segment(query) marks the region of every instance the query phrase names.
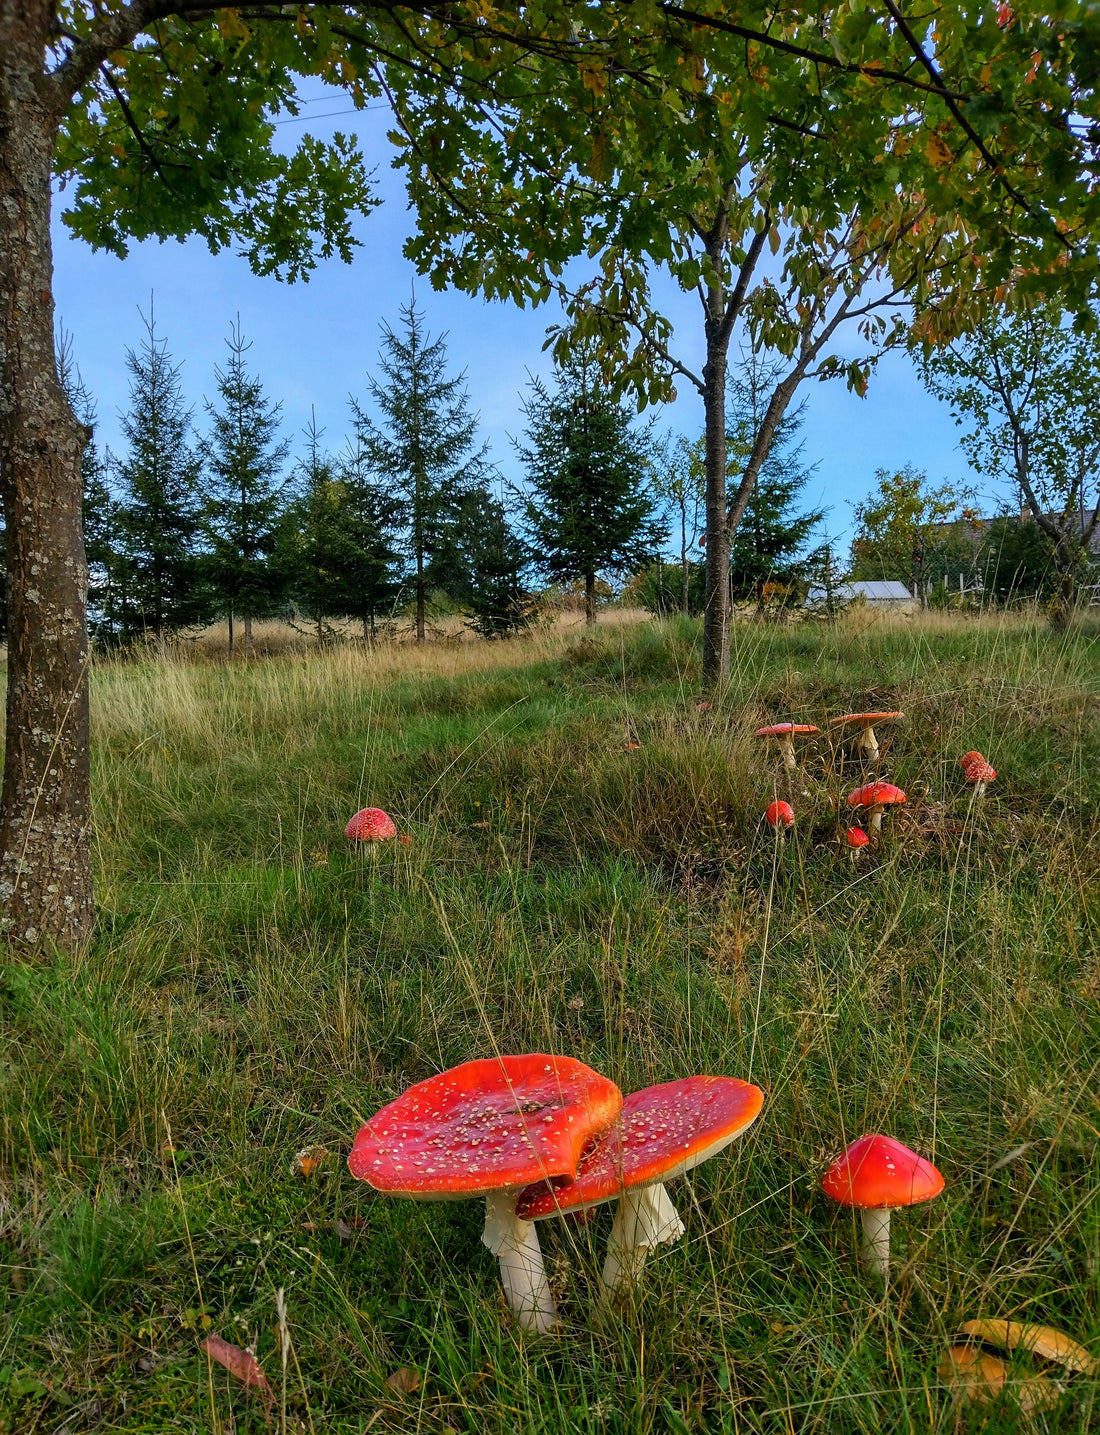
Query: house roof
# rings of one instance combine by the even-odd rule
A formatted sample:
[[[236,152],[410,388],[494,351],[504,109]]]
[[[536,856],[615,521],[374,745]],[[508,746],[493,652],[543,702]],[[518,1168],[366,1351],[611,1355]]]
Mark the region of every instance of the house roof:
[[[835,597],[845,603],[861,597],[869,603],[907,603],[912,601],[912,595],[903,583],[893,580],[866,580],[838,584],[833,591]],[[807,595],[807,603],[819,602],[826,597],[825,589],[820,586],[815,586],[810,589]]]

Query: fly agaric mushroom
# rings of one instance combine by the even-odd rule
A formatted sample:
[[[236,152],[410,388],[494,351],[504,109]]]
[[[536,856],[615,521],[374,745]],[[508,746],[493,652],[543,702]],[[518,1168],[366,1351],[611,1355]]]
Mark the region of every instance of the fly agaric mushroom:
[[[866,832],[858,826],[848,828],[845,838],[850,857],[853,862],[857,861],[869,843],[869,838]]]
[[[782,800],[772,801],[765,811],[765,818],[778,839],[783,839],[786,829],[793,825],[794,819],[794,810],[788,802]]]
[[[943,1190],[944,1178],[933,1165],[899,1142],[879,1134],[867,1134],[855,1141],[825,1172],[821,1184],[823,1192],[838,1203],[860,1210],[863,1230],[863,1262],[872,1272],[885,1278],[889,1270],[890,1245],[889,1238],[891,1209],[922,1203],[935,1197]]]
[[[345,836],[352,841],[371,844],[390,839],[396,836],[396,826],[386,812],[378,808],[367,808],[359,811],[349,821],[345,830]]]
[[[812,725],[787,722],[763,727],[757,730],[754,736],[769,738],[774,737],[779,745],[785,765],[790,770],[795,770],[797,766],[793,740],[795,735],[818,733],[819,729]]]
[[[622,1094],[614,1084],[575,1059],[541,1054],[473,1060],[417,1084],[373,1116],[358,1133],[347,1163],[352,1175],[384,1193],[428,1201],[485,1196],[487,1208],[482,1242],[498,1257],[506,1299],[523,1327],[543,1334],[554,1325],[555,1310],[533,1224],[515,1216],[515,1194],[535,1180],[571,1180],[585,1146],[612,1124],[622,1108]]]
[[[984,794],[987,784],[996,778],[996,773],[993,767],[983,758],[979,755],[964,767],[964,777],[966,782],[973,785],[973,795],[975,799],[981,798]]]
[[[959,761],[961,767],[964,769],[976,760],[984,760],[983,754],[976,750],[970,750],[961,757]]]
[[[874,832],[881,832],[883,810],[886,806],[904,804],[907,800],[906,794],[899,788],[887,782],[873,782],[856,789],[848,795],[847,802],[849,806],[863,808],[868,815],[869,825]]]
[[[517,1216],[530,1220],[575,1213],[614,1200],[619,1200],[601,1278],[606,1288],[613,1291],[624,1281],[637,1279],[650,1248],[679,1238],[685,1228],[666,1192],[663,1183],[693,1169],[724,1149],[758,1117],[765,1096],[760,1088],[736,1078],[694,1076],[648,1088],[625,1097],[621,1116],[608,1133],[584,1151],[573,1183],[555,1187],[543,1180],[522,1192],[516,1203]]]
[[[860,727],[858,745],[866,755],[868,761],[874,762],[878,760],[880,751],[878,741],[874,732],[874,724],[893,723],[904,719],[904,713],[900,711],[889,712],[850,713],[830,719],[830,725],[835,727],[856,724]]]

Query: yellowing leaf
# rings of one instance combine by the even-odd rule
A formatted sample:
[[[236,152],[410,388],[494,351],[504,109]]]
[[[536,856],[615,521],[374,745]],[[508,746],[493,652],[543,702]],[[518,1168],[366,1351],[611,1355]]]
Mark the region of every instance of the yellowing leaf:
[[[421,1383],[421,1377],[416,1370],[403,1367],[392,1372],[386,1379],[385,1383],[388,1389],[399,1394],[411,1394],[419,1388]]]
[[[938,134],[932,133],[926,142],[924,148],[924,153],[930,164],[937,168],[943,168],[953,163],[955,157],[953,152],[944,140]]]
[[[318,1144],[303,1149],[296,1153],[291,1162],[291,1174],[307,1179],[314,1175],[321,1164],[329,1154],[327,1148],[322,1145]]]

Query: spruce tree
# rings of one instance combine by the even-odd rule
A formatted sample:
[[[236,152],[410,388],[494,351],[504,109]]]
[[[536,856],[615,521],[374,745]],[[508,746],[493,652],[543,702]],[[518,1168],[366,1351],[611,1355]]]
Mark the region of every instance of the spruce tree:
[[[525,507],[527,531],[538,568],[553,581],[584,581],[587,624],[595,624],[596,579],[599,572],[632,570],[655,558],[664,540],[664,532],[655,515],[656,507],[646,482],[650,467],[648,439],[635,433],[630,411],[611,397],[592,354],[582,348],[556,368],[552,390],[536,377],[522,406],[528,422],[524,443],[516,445],[525,470],[529,494]]]
[[[803,573],[802,551],[809,536],[823,518],[826,510],[797,511],[796,506],[816,467],[803,465],[804,444],[796,438],[803,425],[806,403],[787,410],[775,428],[768,451],[730,546],[731,599],[754,599],[758,617],[764,614],[771,584],[791,595]],[[781,367],[765,363],[757,350],[747,350],[729,384],[731,410],[727,422],[730,455],[729,472],[735,487],[741,478],[741,466],[751,454]]]
[[[82,520],[84,545],[88,572],[88,610],[90,635],[103,642],[110,642],[115,632],[114,602],[116,505],[112,497],[108,477],[110,454],[101,452],[96,439],[97,413],[95,402],[74,359],[72,334],[59,324],[56,347],[58,377],[76,416],[88,432],[89,437],[81,459],[83,486]]]
[[[466,599],[469,626],[486,638],[504,638],[519,633],[533,621],[536,615],[525,576],[530,563],[526,548],[511,526],[504,503],[482,488],[469,496],[464,507],[462,531],[467,558],[468,588]]]
[[[207,443],[205,502],[203,508],[203,528],[209,550],[203,563],[212,589],[226,613],[230,624],[230,652],[234,647],[234,615],[243,617],[246,657],[254,656],[253,619],[271,610],[282,590],[282,574],[275,558],[288,479],[281,472],[291,445],[278,437],[281,406],[266,397],[260,379],[249,373],[244,359],[252,343],[245,340],[238,316],[226,341],[230,356],[224,369],[215,368],[218,401],[205,403],[212,427]]]
[[[357,442],[355,471],[371,473],[386,483],[399,503],[405,531],[405,548],[412,565],[411,581],[415,600],[416,642],[425,641],[427,597],[433,587],[441,586],[453,568],[462,499],[487,473],[487,445],[475,447],[477,416],[469,411],[464,373],[449,378],[446,373],[446,334],[433,339],[424,332],[423,315],[412,302],[401,309],[402,333],[382,324],[383,345],[379,355],[380,378],[368,378],[369,391],[378,412],[374,419],[352,400]]]
[[[399,506],[383,485],[372,481],[351,456],[340,466],[321,450],[321,434],[313,418],[306,431],[306,452],[298,467],[301,492],[291,511],[293,590],[316,621],[319,641],[325,641],[324,618],[337,616],[350,617],[362,622],[364,640],[373,639],[379,617],[390,609],[400,589],[401,561],[394,538]]]
[[[142,316],[147,336],[140,350],[127,349],[126,362],[131,376],[129,409],[120,420],[129,451],[117,468],[122,491],[117,513],[117,592],[115,605],[122,639],[161,634],[205,620],[210,616],[209,603],[199,581],[196,547],[199,507],[198,490],[199,460],[190,443],[191,411],[184,402],[179,366],[173,364],[165,340],[157,335],[152,303],[147,317]]]

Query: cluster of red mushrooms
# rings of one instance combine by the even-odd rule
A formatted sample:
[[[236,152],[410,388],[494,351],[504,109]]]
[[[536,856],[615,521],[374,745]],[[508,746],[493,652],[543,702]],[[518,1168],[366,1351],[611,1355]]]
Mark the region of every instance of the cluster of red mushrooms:
[[[664,1186],[727,1148],[759,1116],[765,1095],[759,1087],[738,1078],[701,1075],[656,1085],[624,1097],[612,1081],[573,1058],[536,1053],[472,1060],[414,1085],[378,1112],[359,1131],[347,1163],[352,1174],[382,1193],[426,1202],[485,1197],[486,1215],[482,1241],[498,1259],[505,1297],[521,1328],[542,1334],[558,1321],[534,1224],[540,1220],[576,1214],[611,1201],[618,1202],[602,1271],[603,1288],[609,1293],[637,1280],[650,1249],[681,1237],[685,1228]],[[934,1198],[945,1184],[933,1166],[899,1143],[881,1135],[867,1135],[852,1144],[826,1171],[821,1189],[840,1204],[861,1209],[864,1223],[864,1262],[881,1277],[888,1275],[890,1210]]]
[[[871,834],[881,834],[883,814],[888,807],[904,804],[907,800],[907,794],[894,784],[883,780],[874,780],[857,786],[846,798],[847,806],[865,816]],[[902,711],[881,712],[844,713],[830,720],[830,727],[856,726],[859,730],[857,744],[865,764],[876,764],[880,756],[880,746],[874,730],[875,726],[896,723],[904,719]],[[816,725],[781,722],[756,729],[756,737],[777,741],[787,772],[796,772],[798,765],[795,746],[795,738],[819,733]],[[983,797],[988,783],[996,777],[996,772],[980,752],[972,750],[960,759],[966,781],[972,785],[975,799]],[[765,810],[765,820],[777,838],[782,838],[795,821],[794,809],[787,800],[776,799]],[[844,842],[852,859],[856,861],[871,841],[869,831],[854,824],[846,832]]]

